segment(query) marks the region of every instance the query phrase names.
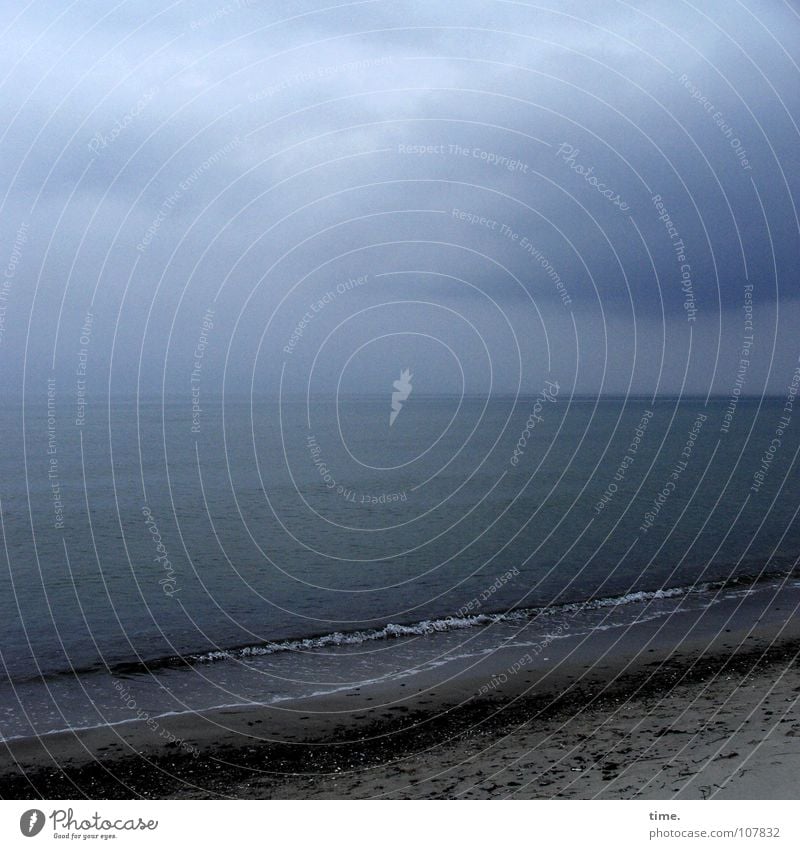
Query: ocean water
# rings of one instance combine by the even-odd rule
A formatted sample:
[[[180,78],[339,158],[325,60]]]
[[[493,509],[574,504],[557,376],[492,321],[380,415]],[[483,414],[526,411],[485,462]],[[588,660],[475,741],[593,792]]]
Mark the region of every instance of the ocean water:
[[[515,638],[523,621],[528,642],[552,632],[561,617],[570,616],[570,638],[606,622],[610,609],[617,626],[645,616],[667,615],[677,597],[703,606],[723,582],[742,587],[790,572],[797,561],[800,488],[795,468],[800,432],[790,399],[740,399],[732,413],[727,399],[575,399],[554,388],[535,397],[409,396],[392,424],[387,397],[205,399],[199,414],[187,399],[92,400],[78,424],[73,398],[54,392],[1,410],[5,449],[0,455],[3,548],[0,591],[0,736],[6,738],[132,719],[120,682],[151,715],[232,704],[271,703],[441,668],[443,677],[454,658],[491,652],[493,645]]]

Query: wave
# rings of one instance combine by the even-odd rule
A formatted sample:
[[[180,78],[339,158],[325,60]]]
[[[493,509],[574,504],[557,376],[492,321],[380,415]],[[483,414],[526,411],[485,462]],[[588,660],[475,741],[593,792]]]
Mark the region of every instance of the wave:
[[[356,646],[380,641],[425,637],[436,634],[472,628],[486,627],[499,623],[510,623],[568,614],[573,615],[602,609],[636,604],[645,605],[660,601],[727,590],[747,590],[759,584],[785,581],[800,572],[792,568],[787,571],[773,571],[755,575],[743,575],[722,580],[714,580],[687,585],[629,592],[621,595],[593,597],[586,600],[468,615],[453,615],[426,619],[411,623],[389,623],[374,628],[326,633],[304,637],[292,638],[153,658],[100,663],[68,670],[56,670],[44,673],[44,677],[53,678],[104,672],[120,676],[150,673],[168,669],[176,669],[224,661],[243,661],[285,652],[306,652],[337,647]],[[18,683],[26,679],[14,678]],[[30,677],[41,679],[41,675]]]
[[[375,628],[347,631],[339,631],[301,638],[287,639],[163,658],[154,661],[118,664],[111,670],[121,674],[151,671],[161,668],[257,658],[284,652],[302,652],[404,638],[425,637],[433,634],[533,619],[538,617],[577,613],[634,604],[644,604],[688,596],[734,589],[746,589],[765,582],[785,580],[793,575],[793,572],[772,572],[754,576],[741,576],[649,591],[634,591],[621,595],[591,598],[587,600],[553,605],[511,609],[507,611],[469,615],[454,615],[422,620],[410,624],[390,623]]]

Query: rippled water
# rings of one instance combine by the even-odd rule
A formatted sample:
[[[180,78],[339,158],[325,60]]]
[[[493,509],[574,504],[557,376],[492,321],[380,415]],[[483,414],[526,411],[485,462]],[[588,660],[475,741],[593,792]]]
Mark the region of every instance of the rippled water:
[[[466,618],[517,608],[543,607],[788,568],[796,560],[800,487],[791,467],[798,445],[796,421],[783,429],[777,450],[774,443],[785,400],[740,401],[729,429],[724,427],[727,401],[651,399],[606,400],[574,399],[555,393],[548,398],[436,397],[410,394],[391,426],[389,397],[300,398],[206,403],[199,420],[185,401],[113,401],[109,408],[94,407],[79,428],[57,397],[49,433],[46,403],[2,410],[6,449],[0,456],[4,559],[0,590],[0,641],[5,679],[1,700],[9,715],[20,698],[32,705],[42,703],[41,673],[54,688],[106,687],[103,670],[134,670],[142,659],[201,700],[205,680],[179,670],[167,659],[320,636],[324,646],[361,643],[348,634],[451,617]],[[251,699],[297,694],[296,679],[311,693],[320,681],[318,668],[303,680],[303,645],[291,643],[275,679],[234,677],[233,692]],[[375,655],[342,650],[341,680],[367,680],[380,668]],[[66,724],[56,710],[45,725]],[[226,676],[224,661],[214,665],[216,678]],[[386,641],[369,640],[374,652]]]

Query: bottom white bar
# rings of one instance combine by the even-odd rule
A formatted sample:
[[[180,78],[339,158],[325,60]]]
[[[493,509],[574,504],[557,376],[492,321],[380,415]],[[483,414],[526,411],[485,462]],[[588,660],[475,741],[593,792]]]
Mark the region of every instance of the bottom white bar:
[[[213,845],[226,847],[323,846],[328,849],[407,849],[414,845],[457,844],[461,840],[501,847],[504,838],[514,846],[612,848],[655,846],[751,846],[800,847],[800,804],[795,801],[697,801],[677,802],[544,800],[496,803],[476,801],[450,802],[412,801],[107,801],[0,801],[0,846],[33,846],[42,841],[112,843],[119,846],[180,847]]]

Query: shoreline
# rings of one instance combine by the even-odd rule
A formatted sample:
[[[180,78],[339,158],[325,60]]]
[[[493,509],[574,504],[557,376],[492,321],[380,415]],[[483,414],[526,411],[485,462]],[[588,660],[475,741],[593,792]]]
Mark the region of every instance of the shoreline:
[[[742,792],[745,798],[800,797],[800,725],[795,706],[800,697],[798,588],[786,588],[766,606],[758,592],[711,610],[679,610],[664,620],[642,621],[618,631],[598,631],[576,645],[549,645],[546,658],[519,665],[520,646],[503,646],[479,663],[455,670],[447,682],[427,675],[277,705],[226,709],[159,717],[154,728],[143,721],[0,743],[0,797],[9,798],[462,798],[529,797],[696,798]],[[766,778],[752,784],[767,759]],[[497,674],[518,665],[513,674]]]

